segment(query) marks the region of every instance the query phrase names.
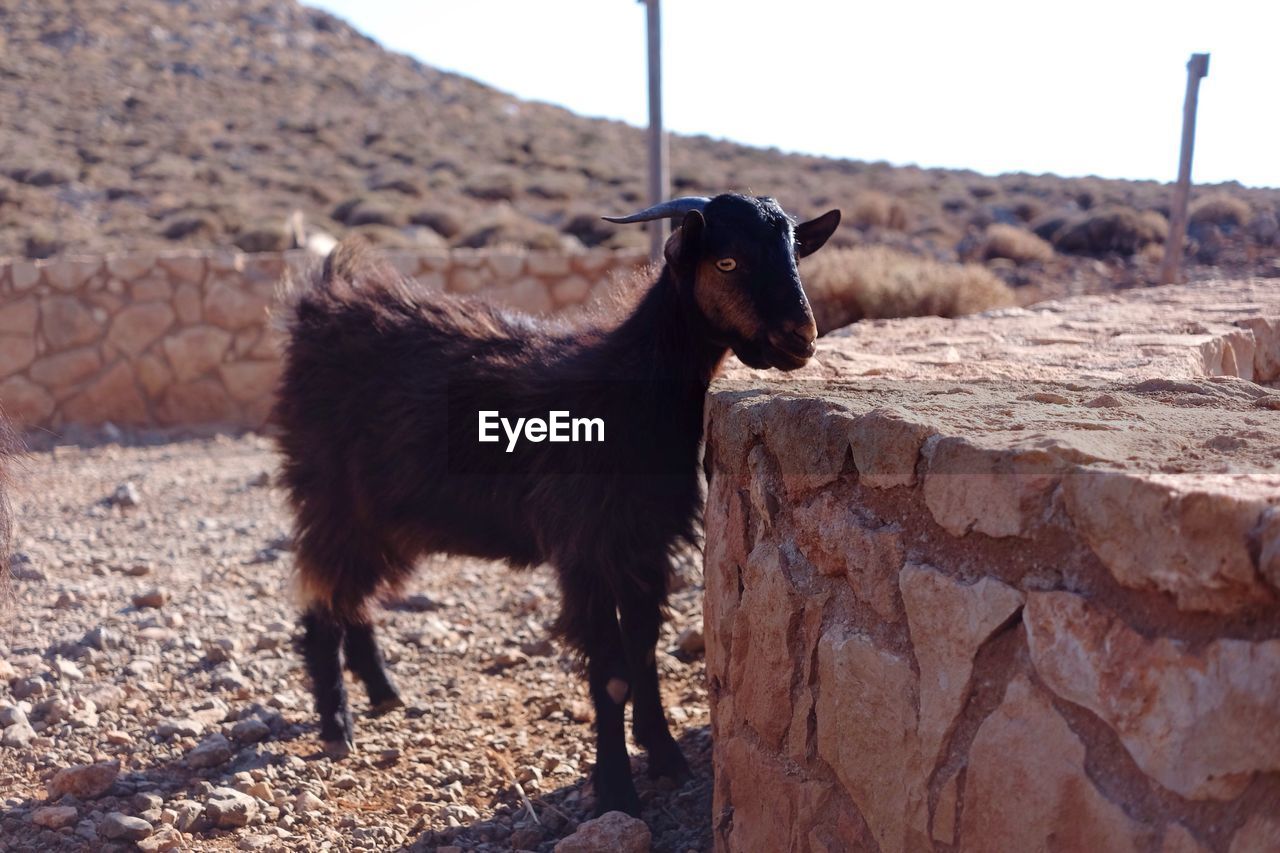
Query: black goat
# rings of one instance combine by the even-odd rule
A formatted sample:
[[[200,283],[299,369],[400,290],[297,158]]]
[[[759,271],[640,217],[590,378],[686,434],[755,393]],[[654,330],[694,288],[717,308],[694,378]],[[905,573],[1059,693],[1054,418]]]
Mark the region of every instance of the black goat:
[[[404,582],[420,554],[442,552],[503,559],[518,567],[548,562],[556,569],[563,600],[556,631],[584,660],[596,714],[597,762],[593,777],[599,810],[639,811],[624,740],[624,705],[632,699],[634,738],[648,751],[650,774],[683,777],[689,769],[669,730],[659,694],[655,649],[667,596],[672,549],[694,538],[702,496],[697,471],[705,391],[729,349],[752,367],[799,368],[813,355],[816,330],[795,261],[823,246],[840,221],[838,210],[796,227],[773,199],[725,195],[674,200],[613,222],[683,217],[665,248],[666,262],[658,278],[620,323],[575,327],[531,318],[476,300],[415,288],[349,242],[336,248],[316,281],[297,295],[289,311],[285,368],[275,413],[286,483],[296,514],[296,563],[306,598],[303,651],[320,717],[320,737],[331,754],[346,755],[353,741],[341,661],[366,685],[374,714],[402,704],[382,662],[365,607],[371,595]],[[479,411],[526,419],[562,409],[599,418],[609,431],[603,444],[539,442],[530,432],[518,455],[478,441]]]

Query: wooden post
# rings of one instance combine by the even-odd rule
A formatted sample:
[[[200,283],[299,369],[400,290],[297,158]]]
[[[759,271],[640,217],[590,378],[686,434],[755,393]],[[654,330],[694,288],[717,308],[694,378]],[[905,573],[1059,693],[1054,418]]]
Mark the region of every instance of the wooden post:
[[[669,193],[668,141],[663,130],[661,80],[660,0],[639,0],[647,6],[649,117],[649,134],[648,138],[649,158],[649,205],[657,204],[667,200]],[[666,238],[667,226],[666,220],[660,219],[649,223],[650,233],[650,253],[653,260],[661,259]]]
[[[1179,281],[1187,219],[1187,212],[1191,180],[1191,172],[1199,82],[1208,74],[1209,54],[1193,54],[1188,63],[1188,79],[1184,107],[1181,149],[1178,178],[1174,190],[1169,229],[1160,276],[1160,284],[1171,284]]]

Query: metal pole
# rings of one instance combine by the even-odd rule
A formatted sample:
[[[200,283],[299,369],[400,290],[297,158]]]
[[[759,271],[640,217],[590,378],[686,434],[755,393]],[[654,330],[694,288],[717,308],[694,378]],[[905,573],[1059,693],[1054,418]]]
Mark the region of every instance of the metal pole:
[[[1160,276],[1160,284],[1173,284],[1179,279],[1187,220],[1187,212],[1191,180],[1191,173],[1199,81],[1208,74],[1209,54],[1193,54],[1188,63],[1188,79],[1184,107],[1182,137],[1178,179],[1174,190],[1169,229]]]
[[[666,200],[669,195],[668,143],[663,128],[661,83],[660,0],[639,0],[647,6],[649,116],[649,204],[656,204]],[[655,260],[661,259],[667,231],[666,220],[659,219],[650,223],[650,255]]]

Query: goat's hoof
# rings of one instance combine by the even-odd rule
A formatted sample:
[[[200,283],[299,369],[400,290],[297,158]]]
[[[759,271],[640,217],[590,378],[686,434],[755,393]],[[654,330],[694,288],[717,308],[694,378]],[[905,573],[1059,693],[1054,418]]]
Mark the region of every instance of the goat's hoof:
[[[609,792],[597,791],[596,804],[594,812],[594,817],[599,817],[611,811],[620,811],[638,819],[641,817],[641,807],[638,795],[632,786],[631,790]]]
[[[376,702],[372,705],[369,712],[369,716],[374,717],[379,717],[389,713],[397,709],[405,707],[405,703],[398,695],[394,695]]]
[[[671,780],[680,785],[692,778],[692,772],[678,745],[673,741],[648,751],[648,758],[647,775],[653,779],[665,778]]]
[[[345,758],[355,751],[355,746],[353,742],[345,739],[340,740],[327,740],[322,742],[322,749],[326,756],[335,760],[340,760]]]

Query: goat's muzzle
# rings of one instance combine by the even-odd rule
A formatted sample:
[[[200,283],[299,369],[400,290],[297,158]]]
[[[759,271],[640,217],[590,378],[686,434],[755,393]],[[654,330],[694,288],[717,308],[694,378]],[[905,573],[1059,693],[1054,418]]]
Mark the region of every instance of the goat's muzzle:
[[[789,322],[780,329],[770,331],[767,335],[769,361],[776,367],[783,370],[792,370],[803,366],[815,354],[817,331],[813,318],[805,318],[804,320]]]

